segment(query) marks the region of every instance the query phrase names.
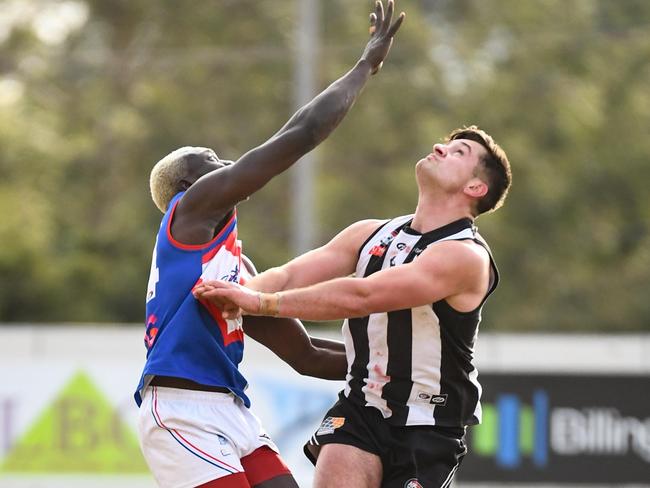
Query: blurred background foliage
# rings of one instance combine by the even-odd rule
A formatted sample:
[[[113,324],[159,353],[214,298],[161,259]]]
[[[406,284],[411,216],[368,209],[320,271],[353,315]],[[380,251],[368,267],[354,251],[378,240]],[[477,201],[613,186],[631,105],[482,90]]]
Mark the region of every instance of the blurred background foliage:
[[[505,208],[479,219],[478,226],[491,244],[502,273],[502,285],[485,309],[484,331],[650,331],[650,195],[646,187],[650,180],[650,1],[639,0],[397,0],[408,16],[382,72],[374,78],[339,129],[315,151],[318,162],[316,187],[318,243],[323,243],[356,219],[411,213],[416,204],[413,164],[454,127],[478,123],[506,149],[513,165],[514,185]],[[234,159],[272,135],[293,112],[295,32],[298,0],[4,0],[0,6],[0,322],[140,322],[144,312],[144,297],[154,237],[161,216],[148,195],[148,176],[153,163],[180,145],[211,146],[224,158]],[[239,208],[244,249],[262,270],[290,259],[290,178],[283,174]],[[318,67],[319,87],[323,87],[353,65],[364,47],[371,1],[321,0]]]

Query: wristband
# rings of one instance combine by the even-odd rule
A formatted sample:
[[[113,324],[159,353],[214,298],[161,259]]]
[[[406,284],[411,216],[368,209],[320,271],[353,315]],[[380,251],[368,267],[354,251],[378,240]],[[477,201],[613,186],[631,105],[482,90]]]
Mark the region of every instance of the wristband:
[[[264,293],[262,292],[258,294],[259,300],[259,314],[265,316],[269,316],[276,317],[279,315],[280,297],[280,293]]]

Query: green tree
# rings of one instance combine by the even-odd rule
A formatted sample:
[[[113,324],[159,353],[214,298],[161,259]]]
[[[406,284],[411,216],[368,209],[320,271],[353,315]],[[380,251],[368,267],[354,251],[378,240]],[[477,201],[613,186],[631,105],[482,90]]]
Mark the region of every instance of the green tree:
[[[357,218],[387,217],[412,211],[416,202],[414,163],[452,128],[475,123],[486,129],[505,147],[513,164],[514,186],[505,208],[477,222],[493,248],[504,280],[486,308],[484,330],[648,330],[650,275],[649,198],[643,186],[650,178],[648,125],[650,121],[650,4],[644,0],[398,0],[398,9],[407,10],[407,20],[380,75],[370,85],[341,127],[318,149],[317,196],[320,243]],[[181,145],[207,145],[232,160],[271,135],[293,111],[292,82],[296,1],[215,0],[198,2],[185,0],[89,1],[25,0],[19,16],[14,2],[0,3],[0,207],[0,321],[140,321],[153,241],[160,217],[148,195],[148,174],[154,162]],[[243,247],[262,270],[289,259],[289,176],[282,175],[240,207]],[[372,2],[321,1],[321,51],[317,73],[322,86],[342,73],[360,54]]]

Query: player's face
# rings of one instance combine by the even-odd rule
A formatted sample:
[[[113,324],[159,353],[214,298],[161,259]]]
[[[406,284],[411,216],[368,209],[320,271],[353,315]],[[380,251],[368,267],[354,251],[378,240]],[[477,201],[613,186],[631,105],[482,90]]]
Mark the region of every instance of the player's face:
[[[196,151],[185,156],[189,171],[194,182],[202,176],[215,170],[233,164],[233,161],[221,160],[212,149],[206,148],[196,148]]]
[[[458,139],[445,144],[434,144],[431,153],[419,160],[416,166],[416,173],[422,182],[430,182],[450,192],[461,190],[475,175],[475,171],[481,157],[486,154],[485,148],[480,144],[474,141],[465,139]]]

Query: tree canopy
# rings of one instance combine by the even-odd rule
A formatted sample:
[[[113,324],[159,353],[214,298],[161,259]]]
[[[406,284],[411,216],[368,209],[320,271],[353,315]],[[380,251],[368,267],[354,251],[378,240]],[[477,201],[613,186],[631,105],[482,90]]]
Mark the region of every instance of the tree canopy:
[[[384,218],[414,211],[416,199],[413,164],[453,128],[474,123],[488,131],[507,151],[513,167],[513,188],[504,208],[476,222],[493,249],[503,282],[485,309],[485,330],[630,331],[650,330],[650,300],[650,197],[644,186],[650,179],[650,2],[643,0],[398,0],[397,7],[408,15],[381,73],[371,81],[342,126],[316,150],[318,163],[316,184],[319,242],[324,242],[345,226],[360,218]],[[5,0],[0,9],[0,321],[141,321],[154,236],[161,216],[149,197],[148,178],[153,163],[175,148],[186,145],[212,146],[220,156],[233,160],[274,133],[293,112],[296,0],[214,0],[210,1],[168,0]],[[244,250],[262,270],[291,258],[288,176],[284,173],[239,208]],[[363,50],[372,2],[320,1],[318,78],[321,88],[351,67]]]

